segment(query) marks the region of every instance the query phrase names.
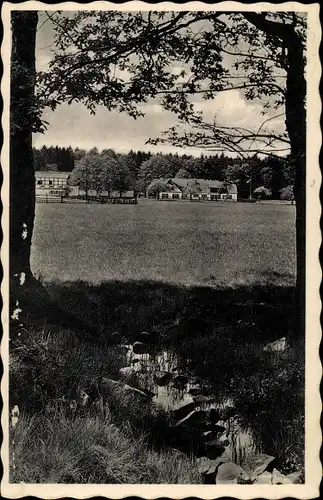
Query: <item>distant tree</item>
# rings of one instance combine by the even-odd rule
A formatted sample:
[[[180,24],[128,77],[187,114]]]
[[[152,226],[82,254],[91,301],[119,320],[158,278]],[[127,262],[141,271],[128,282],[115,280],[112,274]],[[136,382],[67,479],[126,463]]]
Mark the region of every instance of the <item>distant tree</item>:
[[[104,149],[100,154],[100,158],[102,162],[102,183],[105,189],[110,195],[112,190],[114,189],[114,172],[118,167],[118,161],[116,153],[111,149]]]
[[[33,153],[34,167],[35,171],[42,171],[46,169],[46,167],[42,153],[42,151],[35,148],[33,148]]]
[[[162,179],[154,179],[149,185],[147,188],[147,194],[156,196],[157,195],[161,192],[165,192],[170,191],[170,186],[168,185],[166,180]]]
[[[196,196],[202,192],[202,189],[200,185],[197,181],[194,181],[194,182],[186,186],[183,191],[183,196],[191,198],[189,199],[191,200],[193,196]]]
[[[62,148],[58,146],[54,147],[52,146],[48,148],[44,146],[40,149],[33,148],[34,163],[34,167],[36,171],[56,170],[58,171],[71,172],[74,167],[74,155],[73,151],[71,147],[67,148]]]
[[[110,149],[106,149],[101,152],[100,157],[103,163],[103,173],[105,189],[108,191],[115,190],[119,192],[121,197],[122,193],[134,187],[134,182],[135,174],[130,170],[129,165],[127,161],[126,155],[118,155],[114,150]]]
[[[281,189],[280,194],[280,198],[283,200],[288,200],[292,202],[292,205],[295,199],[294,194],[293,185],[289,185]]]
[[[268,157],[263,160],[259,169],[263,178],[264,182],[264,186],[268,188],[272,191],[272,195],[273,199],[279,199],[280,195],[280,191],[284,184],[284,169],[286,162],[286,158],[272,157]]]
[[[181,178],[183,178],[190,179],[191,177],[190,173],[184,168],[182,168],[177,172],[176,177]]]
[[[99,196],[104,188],[104,178],[103,173],[104,167],[104,163],[102,159],[98,154],[94,153],[87,153],[83,158],[77,161],[73,172],[74,176],[78,183],[79,187],[85,191],[86,200],[88,198],[88,194],[89,190],[95,190]]]
[[[122,193],[128,190],[132,187],[133,183],[133,178],[129,169],[126,164],[121,164],[119,161],[116,165],[116,167],[113,171],[113,189],[119,192],[120,196],[122,196]]]
[[[269,189],[263,186],[259,186],[261,187],[257,187],[253,192],[257,199],[266,199],[272,196],[272,191]]]
[[[176,164],[172,163],[168,158],[162,155],[155,155],[150,158],[142,163],[140,169],[138,177],[140,181],[140,185],[143,190],[155,179],[162,178],[170,178],[175,177],[176,171],[177,171]]]
[[[99,155],[99,152],[97,147],[92,148],[89,152],[89,154],[94,155]]]
[[[85,149],[81,149],[77,147],[74,151],[74,158],[75,162],[76,162],[82,159],[86,154],[87,153]]]

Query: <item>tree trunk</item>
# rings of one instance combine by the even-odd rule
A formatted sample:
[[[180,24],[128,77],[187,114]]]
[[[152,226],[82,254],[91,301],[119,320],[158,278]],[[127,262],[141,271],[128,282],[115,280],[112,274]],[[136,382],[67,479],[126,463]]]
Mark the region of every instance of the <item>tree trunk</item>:
[[[306,253],[306,116],[305,103],[306,95],[305,64],[302,44],[296,32],[289,42],[287,60],[288,64],[287,79],[286,104],[286,125],[291,143],[291,159],[294,165],[295,175],[294,193],[296,208],[296,242],[297,264],[296,301],[297,313],[296,318],[298,324],[296,333],[304,335],[305,331],[305,288],[306,282],[305,275]]]
[[[295,176],[294,192],[296,208],[296,264],[297,268],[296,295],[295,336],[305,339],[305,287],[306,283],[305,276],[306,252],[306,115],[305,104],[306,96],[305,63],[302,41],[292,25],[266,20],[265,15],[252,12],[244,12],[244,17],[255,26],[267,34],[278,37],[282,42],[282,46],[287,47],[287,65],[286,100],[285,104],[286,112],[286,126],[291,145],[291,160],[294,166]]]
[[[35,47],[36,29],[38,18],[37,12],[31,11],[12,11],[12,39],[11,72],[10,117],[10,269],[11,305],[17,306],[18,296],[24,290],[33,285],[35,281],[32,275],[30,267],[30,256],[35,210],[35,179],[32,144],[32,133],[35,117],[34,111],[35,107],[34,97],[35,79]]]

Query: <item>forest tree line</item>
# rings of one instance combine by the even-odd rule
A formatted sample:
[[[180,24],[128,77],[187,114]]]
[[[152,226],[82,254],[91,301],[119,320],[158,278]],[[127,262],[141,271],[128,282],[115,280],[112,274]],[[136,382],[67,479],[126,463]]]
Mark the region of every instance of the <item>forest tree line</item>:
[[[134,190],[138,193],[145,193],[147,188],[154,179],[180,177],[185,178],[206,179],[237,183],[239,197],[244,198],[251,196],[261,198],[284,199],[292,199],[293,193],[294,173],[289,157],[272,157],[260,158],[257,154],[247,159],[229,157],[224,154],[207,155],[202,154],[198,157],[185,154],[181,155],[169,153],[165,154],[131,150],[129,153],[117,153],[111,149],[105,149],[100,152],[95,147],[89,151],[78,148],[44,147],[40,149],[33,148],[34,156],[34,166],[36,171],[47,170],[52,170],[73,172],[71,177],[72,183],[76,183],[83,189],[95,189],[98,194],[102,191],[121,191]]]

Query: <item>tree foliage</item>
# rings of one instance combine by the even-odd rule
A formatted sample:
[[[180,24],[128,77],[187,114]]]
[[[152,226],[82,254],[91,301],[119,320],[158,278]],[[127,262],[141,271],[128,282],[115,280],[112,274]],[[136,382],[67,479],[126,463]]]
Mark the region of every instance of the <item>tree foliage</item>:
[[[280,190],[280,197],[282,200],[286,200],[293,201],[294,199],[293,185],[288,185]]]
[[[288,152],[290,138],[286,130],[277,131],[270,129],[270,122],[281,115],[286,101],[286,72],[288,68],[288,46],[297,39],[303,45],[305,41],[306,18],[294,13],[263,13],[243,12],[239,13],[203,12],[154,12],[80,11],[71,16],[53,13],[48,14],[53,22],[56,50],[48,72],[38,74],[38,96],[43,105],[53,109],[61,102],[82,102],[94,113],[98,105],[126,112],[135,118],[143,115],[142,104],[152,97],[158,97],[164,109],[175,112],[181,123],[167,131],[163,140],[174,144],[206,147],[214,151],[228,151],[240,154],[262,151],[271,154]],[[277,110],[256,130],[235,126],[225,126],[216,120],[208,121],[195,109],[190,96],[200,94],[203,100],[214,99],[219,92],[234,90],[240,90],[248,100],[261,99],[264,112]]]
[[[121,161],[118,155],[112,150],[103,150],[100,155],[96,147],[94,148],[77,161],[74,169],[71,182],[78,185],[87,195],[90,190],[94,190],[98,196],[104,191],[110,192],[117,191],[121,194],[129,189],[133,188],[134,181],[126,162]]]
[[[52,146],[48,147],[44,146],[41,149],[33,148],[34,166],[35,171],[53,170],[69,172],[73,170],[74,166],[74,162],[75,154],[71,147],[66,148],[57,146]]]

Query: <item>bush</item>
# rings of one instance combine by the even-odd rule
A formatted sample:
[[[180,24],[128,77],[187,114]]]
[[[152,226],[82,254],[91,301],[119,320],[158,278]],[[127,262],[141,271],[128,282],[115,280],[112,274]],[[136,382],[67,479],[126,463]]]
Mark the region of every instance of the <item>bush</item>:
[[[293,187],[292,185],[288,185],[280,190],[280,197],[282,200],[286,200],[293,201],[294,199],[294,192]]]
[[[255,195],[257,199],[266,199],[271,197],[272,193],[273,192],[269,189],[263,186],[260,186],[254,190],[254,195]]]
[[[252,428],[255,436],[262,445],[265,452],[275,456],[280,470],[285,473],[295,472],[295,470],[304,470],[305,398],[305,377],[304,356],[294,348],[291,350],[280,353],[264,353],[262,369],[245,379],[237,380],[234,395],[237,408]]]

